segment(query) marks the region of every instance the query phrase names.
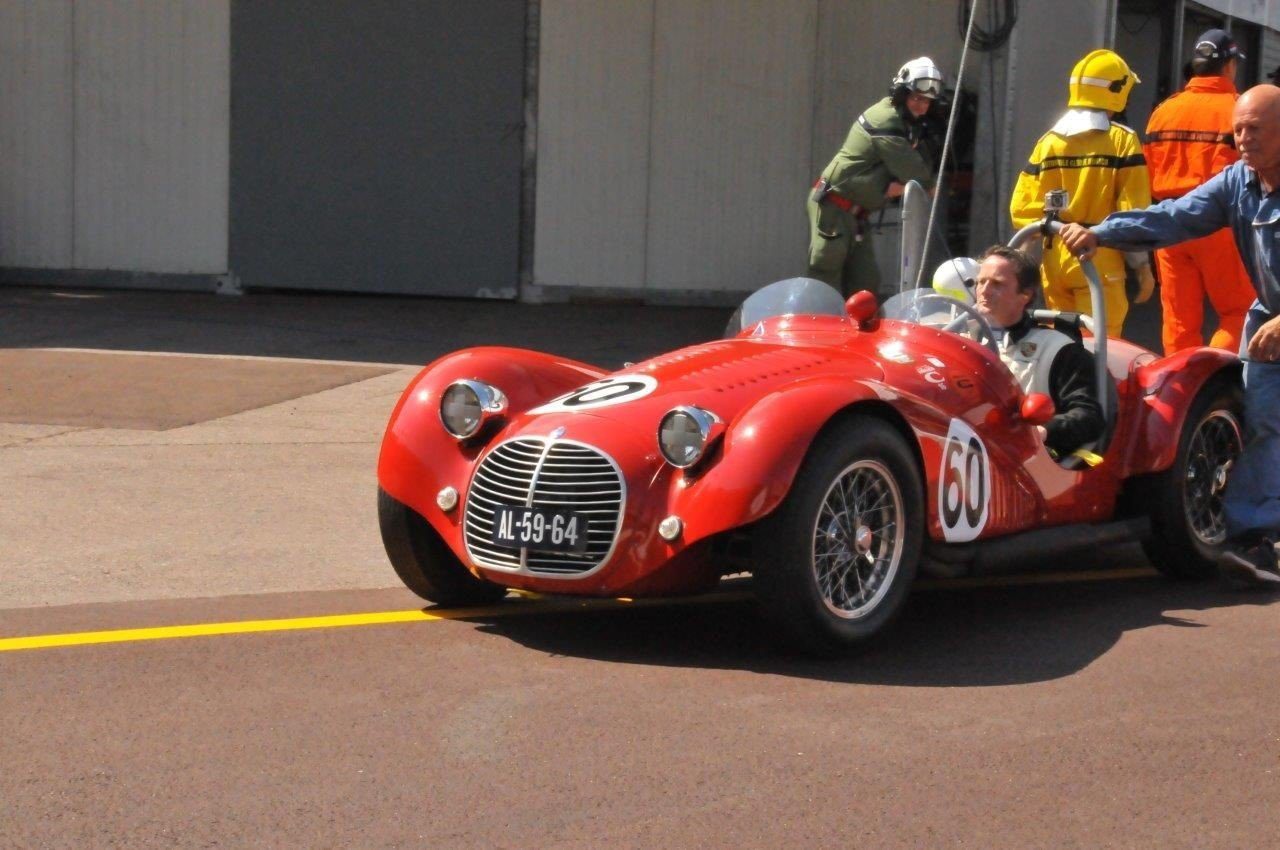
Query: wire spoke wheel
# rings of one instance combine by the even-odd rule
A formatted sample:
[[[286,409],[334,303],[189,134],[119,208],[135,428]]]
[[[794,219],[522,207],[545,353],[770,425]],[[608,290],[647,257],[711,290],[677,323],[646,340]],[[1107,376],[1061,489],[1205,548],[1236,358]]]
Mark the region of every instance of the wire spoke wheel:
[[[843,619],[855,619],[865,616],[877,607],[892,584],[901,562],[903,549],[903,495],[893,473],[879,460],[865,459],[852,463],[837,475],[822,500],[814,523],[812,537],[812,564],[820,598],[830,612]]]
[[[753,579],[754,592],[777,635],[793,647],[816,655],[830,655],[866,645],[881,635],[904,607],[917,572],[924,538],[925,506],[921,469],[906,435],[892,424],[876,416],[847,414],[819,435],[812,444],[785,500],[753,530],[753,547],[757,562]]]
[[[1199,423],[1191,439],[1184,478],[1186,518],[1190,531],[1203,543],[1216,546],[1226,539],[1226,531],[1223,498],[1229,473],[1242,448],[1240,424],[1229,410],[1218,409],[1213,411]]]

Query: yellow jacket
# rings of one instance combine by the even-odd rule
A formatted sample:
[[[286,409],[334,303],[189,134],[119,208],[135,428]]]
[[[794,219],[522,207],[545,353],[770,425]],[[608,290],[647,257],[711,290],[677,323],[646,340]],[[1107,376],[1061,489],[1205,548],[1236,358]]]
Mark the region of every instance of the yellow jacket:
[[[1109,130],[1089,130],[1066,137],[1051,130],[1038,141],[1027,165],[1020,174],[1010,204],[1010,214],[1016,230],[1043,217],[1044,194],[1054,189],[1065,189],[1069,194],[1069,203],[1060,220],[1090,225],[1097,224],[1112,212],[1147,207],[1151,202],[1149,177],[1139,139],[1132,129],[1111,121]]]

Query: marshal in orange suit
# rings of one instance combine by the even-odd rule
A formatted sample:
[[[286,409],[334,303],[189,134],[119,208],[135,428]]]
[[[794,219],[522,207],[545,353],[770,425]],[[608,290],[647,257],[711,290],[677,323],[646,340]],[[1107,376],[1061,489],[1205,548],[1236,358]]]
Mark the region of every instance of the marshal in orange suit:
[[[1150,116],[1144,148],[1155,201],[1176,198],[1201,185],[1239,158],[1232,138],[1232,111],[1238,95],[1234,83],[1237,59],[1244,56],[1226,31],[1216,29],[1200,34],[1191,63],[1193,75],[1185,89],[1162,102]],[[1162,339],[1165,355],[1202,344],[1203,302],[1206,294],[1219,318],[1219,326],[1209,342],[1212,346],[1234,351],[1238,349],[1244,316],[1255,295],[1228,227],[1210,235],[1155,252],[1163,311]]]

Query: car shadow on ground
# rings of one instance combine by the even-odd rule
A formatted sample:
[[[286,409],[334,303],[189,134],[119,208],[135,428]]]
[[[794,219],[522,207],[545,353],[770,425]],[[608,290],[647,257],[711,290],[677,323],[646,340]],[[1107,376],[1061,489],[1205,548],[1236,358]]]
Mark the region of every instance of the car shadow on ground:
[[[1196,612],[1241,605],[1268,605],[1280,600],[1280,594],[1229,589],[1217,581],[1175,582],[1151,574],[1142,577],[976,587],[936,586],[915,593],[900,618],[878,643],[851,655],[829,659],[803,657],[780,646],[771,638],[770,627],[746,592],[726,593],[723,601],[580,611],[572,614],[477,618],[480,631],[502,636],[540,652],[619,663],[743,670],[840,682],[920,687],[975,687],[1030,683],[1070,676],[1104,655],[1126,632],[1158,626],[1201,629]]]

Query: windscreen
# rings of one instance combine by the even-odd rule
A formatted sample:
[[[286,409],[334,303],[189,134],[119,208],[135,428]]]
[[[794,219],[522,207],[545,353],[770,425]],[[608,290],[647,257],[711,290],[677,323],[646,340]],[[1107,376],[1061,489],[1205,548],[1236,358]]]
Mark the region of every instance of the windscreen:
[[[917,288],[904,291],[886,300],[880,310],[880,315],[884,318],[917,324],[967,337],[994,350],[994,336],[987,319],[970,305],[927,288]]]
[[[840,294],[830,286],[816,279],[800,277],[783,280],[768,285],[749,296],[735,311],[731,317],[725,332],[726,337],[732,337],[768,318],[786,315],[845,315],[844,300]]]
[[[920,270],[925,260],[930,210],[930,197],[920,184],[914,180],[907,183],[902,198],[900,258],[899,267],[900,277],[895,288],[900,293],[929,281],[920,278]]]
[[[880,315],[885,318],[937,327],[944,325],[959,314],[956,301],[929,288],[916,288],[903,291],[886,300],[880,308]]]

